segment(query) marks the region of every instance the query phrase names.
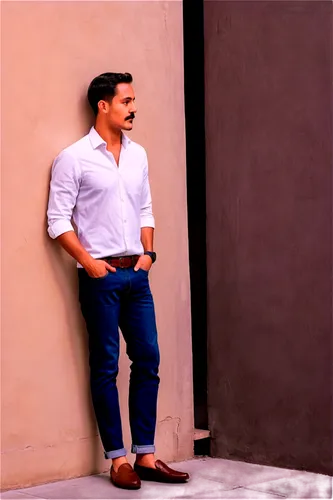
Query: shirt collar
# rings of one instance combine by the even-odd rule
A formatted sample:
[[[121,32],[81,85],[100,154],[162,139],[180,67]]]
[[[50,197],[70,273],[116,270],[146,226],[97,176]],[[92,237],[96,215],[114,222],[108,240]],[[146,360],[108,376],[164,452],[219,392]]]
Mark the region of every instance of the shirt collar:
[[[106,147],[106,143],[98,133],[94,127],[93,125],[90,130],[89,135],[90,141],[94,150],[100,146],[100,145],[105,144]],[[126,149],[131,142],[131,141],[122,131],[122,146]]]
[[[128,147],[131,142],[131,139],[122,132],[122,147],[123,145],[125,149]]]

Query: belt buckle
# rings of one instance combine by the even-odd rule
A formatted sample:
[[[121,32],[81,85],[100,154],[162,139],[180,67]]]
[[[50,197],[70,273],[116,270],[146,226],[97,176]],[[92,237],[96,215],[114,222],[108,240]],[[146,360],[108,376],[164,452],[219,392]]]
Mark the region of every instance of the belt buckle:
[[[119,257],[119,266],[120,268],[124,268],[122,264],[123,260],[123,257]]]

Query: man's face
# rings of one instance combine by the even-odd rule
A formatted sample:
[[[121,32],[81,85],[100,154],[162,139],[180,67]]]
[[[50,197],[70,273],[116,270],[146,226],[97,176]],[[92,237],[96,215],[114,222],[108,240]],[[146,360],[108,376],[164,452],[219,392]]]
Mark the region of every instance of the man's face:
[[[117,129],[132,130],[134,115],[137,111],[135,104],[135,95],[131,84],[122,83],[117,85],[116,89],[116,93],[111,102],[112,103],[106,103],[107,120],[110,127]]]

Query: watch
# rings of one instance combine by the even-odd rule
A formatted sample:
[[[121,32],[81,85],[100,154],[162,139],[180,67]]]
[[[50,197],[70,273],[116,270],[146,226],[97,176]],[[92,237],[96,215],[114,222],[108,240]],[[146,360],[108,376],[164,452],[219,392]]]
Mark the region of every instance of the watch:
[[[155,252],[146,251],[145,250],[144,255],[149,255],[151,257],[152,261],[153,264],[155,262],[157,257]]]

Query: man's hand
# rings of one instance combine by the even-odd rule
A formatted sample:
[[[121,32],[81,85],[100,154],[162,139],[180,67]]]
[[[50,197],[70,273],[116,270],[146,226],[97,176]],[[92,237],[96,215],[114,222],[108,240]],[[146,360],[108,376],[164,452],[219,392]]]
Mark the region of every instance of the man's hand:
[[[102,260],[94,259],[83,247],[74,231],[67,231],[59,236],[57,239],[63,248],[76,260],[81,264],[91,278],[100,278],[107,275],[107,271],[116,272],[116,268],[112,267],[106,262]]]
[[[116,268],[111,266],[105,261],[96,259],[92,259],[88,264],[84,265],[84,267],[88,274],[91,278],[100,278],[107,275],[108,271],[112,272],[116,272]]]
[[[136,271],[141,268],[142,269],[146,271],[149,271],[152,265],[152,260],[150,256],[148,255],[141,255],[134,268],[134,271]]]

